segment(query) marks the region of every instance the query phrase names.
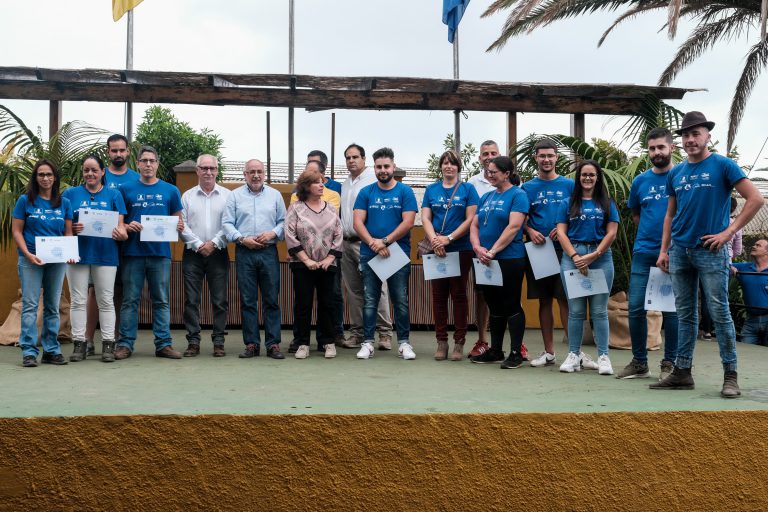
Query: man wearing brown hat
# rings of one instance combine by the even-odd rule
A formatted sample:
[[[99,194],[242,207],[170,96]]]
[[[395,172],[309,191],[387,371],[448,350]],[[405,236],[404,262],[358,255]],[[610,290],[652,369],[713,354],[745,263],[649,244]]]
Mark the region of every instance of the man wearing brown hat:
[[[650,389],[694,389],[691,370],[697,332],[698,281],[701,281],[703,290],[707,297],[707,304],[715,326],[724,372],[724,383],[720,395],[729,399],[741,396],[737,379],[736,335],[728,300],[728,278],[729,272],[727,242],[753,218],[763,203],[760,193],[734,161],[711,151],[708,146],[711,139],[710,131],[715,125],[700,112],[694,111],[686,114],[677,133],[682,136],[683,147],[687,154],[687,160],[674,167],[667,176],[668,207],[664,222],[662,240],[657,266],[671,274],[678,317],[678,350],[673,371],[661,381],[650,385]],[[747,200],[740,214],[729,224],[730,199],[733,188]]]

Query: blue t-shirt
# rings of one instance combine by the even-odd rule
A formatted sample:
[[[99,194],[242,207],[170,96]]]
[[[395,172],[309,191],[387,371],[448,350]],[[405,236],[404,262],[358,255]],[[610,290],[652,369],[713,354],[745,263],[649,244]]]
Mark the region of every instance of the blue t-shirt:
[[[668,204],[667,181],[669,171],[659,174],[655,174],[651,168],[636,177],[632,183],[627,205],[630,209],[639,210],[640,218],[633,249],[633,253],[656,253],[660,251],[663,226]]]
[[[125,216],[126,210],[122,195],[115,189],[109,189],[105,186],[99,192],[92,194],[83,185],[66,189],[62,195],[68,199],[72,205],[74,221],[79,221],[79,214],[81,209],[103,210],[115,211]],[[111,238],[106,238],[78,235],[78,243],[80,259],[79,264],[86,264],[110,266],[115,266],[119,265],[118,243]]]
[[[737,272],[736,277],[739,281],[742,287],[745,305],[747,305],[747,312],[751,315],[764,315],[768,314],[768,268],[761,272],[762,275],[743,275]],[[740,272],[758,272],[755,263],[734,263],[733,265]],[[762,309],[753,309],[748,306]]]
[[[35,236],[65,236],[65,220],[72,220],[72,209],[69,200],[62,196],[60,206],[54,209],[49,201],[38,196],[33,205],[29,203],[27,194],[22,194],[16,202],[12,215],[14,219],[24,220],[23,236],[30,253],[36,254],[35,241]],[[22,250],[17,248],[19,255],[23,255]]]
[[[522,184],[521,188],[527,193],[530,204],[529,215],[527,222],[529,227],[536,230],[546,237],[557,225],[557,215],[560,203],[568,201],[574,188],[574,180],[559,176],[552,180],[543,180],[537,177]]]
[[[581,212],[579,216],[570,219],[569,208],[569,201],[561,203],[559,209],[557,222],[568,224],[567,237],[573,243],[587,243],[600,242],[604,237],[606,233],[604,226],[604,211],[597,203],[590,199],[582,199]],[[611,199],[608,221],[619,223],[619,215],[615,203]]]
[[[139,181],[124,184],[120,187],[127,211],[124,221],[127,224],[134,221],[141,222],[141,215],[155,215],[170,216],[182,210],[181,198],[178,188],[162,180],[158,180],[154,185],[147,185]],[[123,246],[124,255],[145,257],[150,256],[171,257],[170,246],[169,242],[140,242],[140,233],[129,233],[129,237]]]
[[[479,227],[479,233],[481,246],[490,249],[510,222],[510,213],[515,212],[527,214],[529,209],[528,195],[520,187],[514,186],[500,194],[495,190],[484,194],[480,200],[477,212]],[[525,249],[522,240],[522,234],[523,230],[521,226],[514,238],[503,250],[495,255],[493,259],[508,259],[525,257]]]
[[[391,190],[382,190],[377,182],[363,188],[358,195],[354,205],[354,210],[367,210],[367,215],[365,225],[372,237],[380,239],[388,235],[402,222],[403,212],[410,211],[419,211],[413,190],[409,187],[399,182]],[[410,232],[397,241],[406,255],[410,255]],[[372,257],[375,253],[366,245],[361,243],[361,257]]]
[[[746,177],[743,171],[734,161],[719,154],[713,153],[703,161],[692,164],[686,161],[675,166],[667,175],[667,191],[671,197],[675,197],[677,202],[677,210],[672,222],[672,242],[685,248],[693,248],[702,245],[701,237],[708,234],[717,234],[729,227],[730,195],[735,183]]]
[[[326,182],[324,183],[324,187],[336,192],[340,195],[341,195],[342,186],[341,183],[332,179],[328,178]]]
[[[105,184],[108,189],[119,189],[123,184],[128,183],[137,182],[140,178],[138,173],[130,168],[122,175],[113,174],[107,167],[105,170]]]
[[[466,219],[466,208],[470,206],[477,206],[479,198],[475,187],[465,182],[460,182],[451,202],[450,210],[447,207],[456,186],[444,187],[442,181],[430,185],[426,188],[422,203],[422,208],[430,208],[432,215],[432,225],[436,233],[439,233],[445,221],[445,227],[442,234],[447,236],[461,225]],[[456,239],[446,247],[446,252],[468,251],[472,250],[468,232],[463,236]]]

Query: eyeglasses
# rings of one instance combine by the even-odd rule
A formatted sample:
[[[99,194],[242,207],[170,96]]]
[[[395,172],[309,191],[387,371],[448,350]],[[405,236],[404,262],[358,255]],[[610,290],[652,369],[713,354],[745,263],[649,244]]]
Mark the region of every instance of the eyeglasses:
[[[54,178],[54,174],[52,173],[38,173],[36,177],[46,179],[50,179]]]
[[[581,174],[581,178],[595,179],[597,175],[595,174]]]
[[[216,172],[218,171],[218,167],[202,166],[198,166],[198,169],[203,172]]]
[[[158,160],[156,159],[141,159],[137,161],[142,164],[154,164],[158,162]]]

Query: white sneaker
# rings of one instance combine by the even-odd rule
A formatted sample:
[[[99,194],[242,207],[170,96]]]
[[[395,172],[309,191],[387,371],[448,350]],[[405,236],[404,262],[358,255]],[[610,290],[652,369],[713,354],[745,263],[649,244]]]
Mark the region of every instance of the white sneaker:
[[[565,361],[561,364],[560,368],[560,372],[570,373],[577,372],[581,371],[581,364],[579,355],[573,352],[570,352],[567,357]]]
[[[530,366],[535,367],[539,367],[543,366],[554,365],[556,361],[554,354],[550,354],[544,351],[538,357],[534,359],[530,362]]]
[[[587,354],[581,351],[580,355],[581,363],[582,368],[588,370],[599,370],[599,365]]]
[[[359,359],[368,359],[374,357],[374,349],[372,341],[367,341],[361,344],[361,348],[358,352],[356,356]]]
[[[331,358],[335,358],[336,356],[336,347],[334,343],[327,343],[324,348],[324,357],[329,359]]]
[[[309,345],[300,345],[297,350],[295,354],[295,358],[298,359],[305,359],[309,357],[310,348]]]
[[[613,375],[613,370],[610,359],[607,354],[605,354],[598,357],[598,373],[601,375]]]
[[[406,360],[415,360],[416,356],[412,346],[408,343],[400,343],[399,345],[398,352],[399,356]]]

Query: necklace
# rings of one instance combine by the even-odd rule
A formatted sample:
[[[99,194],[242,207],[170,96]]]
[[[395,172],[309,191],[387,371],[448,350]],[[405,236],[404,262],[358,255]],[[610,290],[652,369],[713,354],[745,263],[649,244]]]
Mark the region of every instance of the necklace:
[[[483,225],[486,226],[488,221],[489,216],[493,206],[495,198],[498,193],[496,190],[490,198],[485,204],[486,208],[486,213]]]

